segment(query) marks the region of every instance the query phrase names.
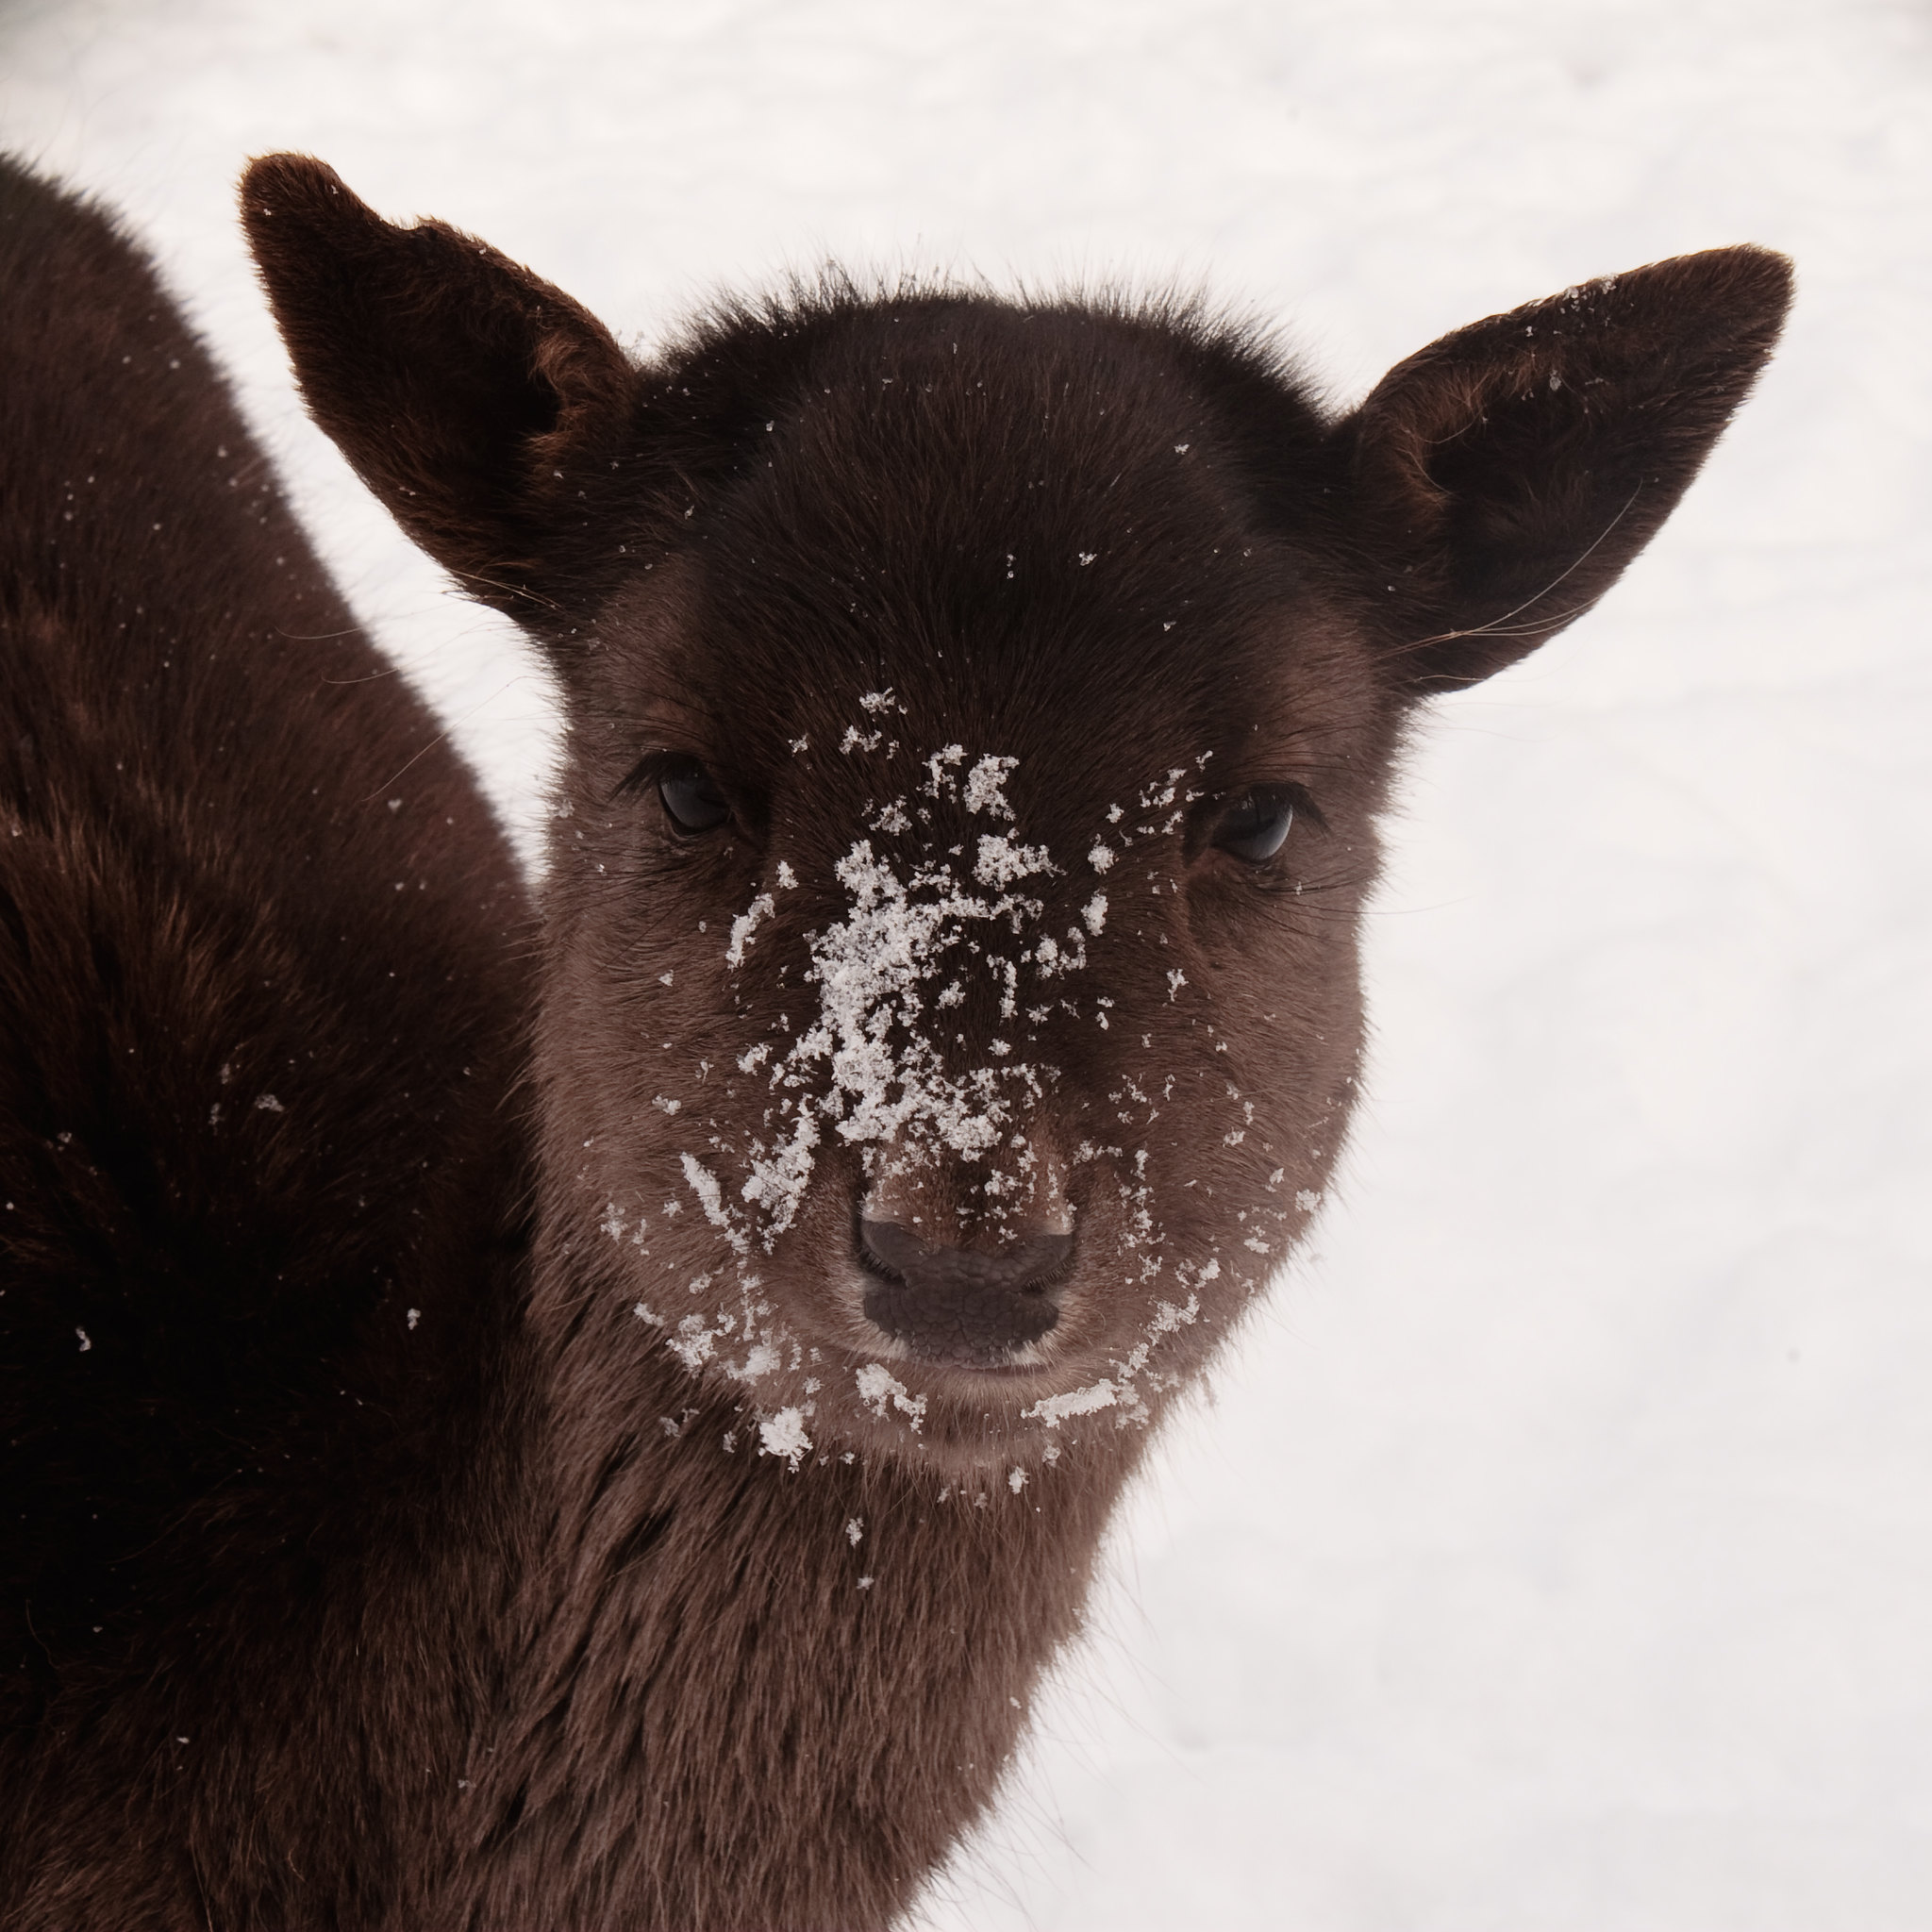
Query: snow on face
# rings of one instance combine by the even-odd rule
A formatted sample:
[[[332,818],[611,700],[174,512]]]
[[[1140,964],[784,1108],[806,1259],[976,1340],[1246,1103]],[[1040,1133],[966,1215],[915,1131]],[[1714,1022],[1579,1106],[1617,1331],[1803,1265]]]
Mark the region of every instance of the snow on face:
[[[750,1141],[742,1188],[692,1151],[678,1156],[688,1196],[734,1252],[739,1306],[681,1313],[638,1304],[636,1313],[691,1373],[724,1374],[754,1390],[770,1375],[800,1369],[802,1342],[756,1293],[751,1257],[795,1223],[828,1136],[910,1163],[984,1163],[983,1192],[996,1200],[1027,1185],[999,1164],[1009,1151],[1021,1174],[1040,1164],[1024,1133],[1024,1117],[1060,1072],[1015,1052],[1014,1029],[995,1022],[971,1048],[953,1016],[974,990],[993,996],[980,1010],[1015,1023],[1035,984],[1086,968],[1089,943],[1108,929],[1108,891],[1091,890],[1091,878],[1140,839],[1172,831],[1179,770],[1143,789],[1137,802],[1150,822],[1124,824],[1117,806],[1084,866],[1086,900],[1060,932],[1047,929],[1044,882],[1066,874],[1045,843],[1030,843],[1006,789],[1020,761],[953,744],[919,760],[925,777],[909,796],[867,805],[832,873],[844,903],[828,924],[805,935],[804,987],[816,990],[816,1006],[789,1041],[757,1040],[735,1058],[738,1070],[768,1084],[765,1137]],[[1164,1252],[1141,1148],[1116,1178],[1121,1192],[1120,1257],[1134,1291],[1162,1275],[1180,1290],[1087,1385],[1044,1397],[1022,1410],[1052,1461],[1075,1424],[1124,1429],[1152,1421],[1151,1400],[1180,1378],[1152,1359],[1163,1341],[1200,1318],[1199,1293],[1222,1270],[1212,1253],[1190,1261]],[[796,1471],[811,1451],[818,1380],[806,1379],[798,1398],[757,1406],[755,1449]],[[850,1391],[866,1412],[921,1436],[928,1404],[875,1359],[857,1366]],[[739,973],[801,880],[783,861],[730,925],[723,961]],[[613,1202],[601,1227],[609,1240],[645,1243]],[[1126,1162],[1122,1149],[1082,1143],[1072,1159]],[[888,720],[897,701],[886,691],[863,699],[869,720]],[[1114,1000],[1096,996],[1092,1019],[1105,1029]],[[1128,1099],[1153,1105],[1131,1079],[1122,1082]],[[1171,1000],[1187,983],[1178,970],[1167,977]],[[717,1277],[706,1274],[690,1285],[697,1296]],[[1045,1006],[1027,1008],[1028,1024],[1047,1018]]]
[[[1200,1307],[1198,1294],[1191,1291],[1184,1306],[1161,1301],[1144,1335],[1125,1357],[1115,1363],[1113,1374],[1088,1386],[1041,1400],[1024,1412],[1026,1419],[1039,1421],[1047,1430],[1056,1429],[1064,1421],[1108,1408],[1122,1408],[1121,1424],[1146,1420],[1146,1407],[1134,1384],[1145,1369],[1160,1339],[1196,1322]],[[1219,1265],[1210,1261],[1199,1274],[1203,1283],[1219,1275]]]
[[[1008,774],[1018,767],[1018,759],[990,755],[981,758],[970,772],[964,783],[963,799],[969,809],[975,813],[984,810],[996,817],[1011,821],[1014,815],[1004,796],[1004,785]]]
[[[856,1374],[856,1385],[861,1401],[881,1420],[886,1417],[889,1406],[909,1417],[911,1429],[917,1434],[924,1416],[927,1399],[923,1395],[911,1396],[906,1387],[880,1363],[874,1362],[863,1365]]]
[[[968,872],[963,844],[941,851],[929,840],[919,860],[903,871],[860,837],[834,867],[850,902],[843,919],[812,935],[806,980],[819,989],[819,1012],[770,1071],[780,1131],[773,1141],[756,1141],[742,1198],[763,1216],[766,1245],[793,1223],[825,1131],[852,1143],[891,1144],[900,1153],[982,1161],[1005,1141],[1055,1071],[1012,1058],[1010,1041],[990,1041],[988,1064],[949,1072],[931,1017],[964,1001],[964,981],[983,968],[993,975],[1004,1017],[1014,1017],[1019,970],[1028,964],[1046,976],[1085,963],[1084,934],[1070,927],[1064,943],[1041,930],[1044,902],[1024,891],[1028,881],[1058,873],[1048,849],[1002,831],[978,835]],[[1018,759],[987,754],[958,778],[968,754],[955,743],[925,759],[927,797],[956,799],[970,814],[1015,823],[1004,788]],[[734,925],[727,964],[740,965],[751,929],[773,907],[762,892]],[[870,816],[874,830],[899,830],[909,826],[902,800]]]
[[[782,1457],[795,1473],[804,1456],[810,1451],[812,1444],[805,1426],[804,1415],[800,1408],[789,1406],[760,1424],[758,1429],[758,1454]]]

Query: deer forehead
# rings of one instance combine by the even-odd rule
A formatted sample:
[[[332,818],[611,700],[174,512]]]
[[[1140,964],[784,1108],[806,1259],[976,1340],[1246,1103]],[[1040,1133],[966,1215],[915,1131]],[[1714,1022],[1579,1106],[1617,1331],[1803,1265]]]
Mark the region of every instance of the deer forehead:
[[[1140,837],[1151,812],[1259,785],[1372,768],[1392,724],[1392,709],[1373,671],[1371,647],[1347,608],[1277,543],[1259,561],[1242,560],[1239,594],[1205,599],[1149,591],[1126,611],[1096,594],[1060,608],[1034,586],[1007,611],[979,611],[958,590],[958,550],[940,554],[895,608],[851,605],[826,572],[803,592],[760,566],[735,577],[716,555],[677,557],[629,582],[601,616],[601,651],[577,744],[594,786],[611,762],[657,746],[694,757],[722,779],[757,793],[761,812],[842,852],[847,833],[952,826],[955,838],[1025,819],[1028,838],[1073,846],[1128,816]]]

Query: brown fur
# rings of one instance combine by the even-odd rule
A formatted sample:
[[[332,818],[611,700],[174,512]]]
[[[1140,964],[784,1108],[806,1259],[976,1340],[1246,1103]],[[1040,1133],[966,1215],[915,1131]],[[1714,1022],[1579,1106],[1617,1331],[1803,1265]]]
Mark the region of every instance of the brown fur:
[[[503,844],[466,775],[352,625],[290,523],[208,363],[105,220],[13,171],[0,186],[0,1255],[8,1488],[24,1513],[5,1570],[4,1915],[9,1926],[861,1927],[888,1924],[992,1795],[1044,1665],[1077,1627],[1098,1537],[1161,1411],[1194,1382],[1309,1217],[1348,1122],[1361,1029],[1356,933],[1391,761],[1421,696],[1489,675],[1587,608],[1665,517],[1771,350],[1789,290],[1785,264],[1750,248],[1681,258],[1474,326],[1414,357],[1339,421],[1254,339],[1188,308],[824,287],[710,317],[641,368],[569,298],[451,228],[382,224],[317,162],[277,156],[249,171],[243,218],[311,409],[409,534],[546,649],[564,686],[568,741],[535,948]],[[916,1033],[928,1111],[875,1124],[810,1042],[841,931],[867,973],[892,934],[861,919],[881,866],[948,917],[878,1023],[904,1102]],[[1296,808],[1278,853],[1251,863],[1229,841],[1256,793]],[[771,1179],[804,1108],[819,1137],[794,1197]],[[694,771],[725,815],[689,834],[670,815]]]

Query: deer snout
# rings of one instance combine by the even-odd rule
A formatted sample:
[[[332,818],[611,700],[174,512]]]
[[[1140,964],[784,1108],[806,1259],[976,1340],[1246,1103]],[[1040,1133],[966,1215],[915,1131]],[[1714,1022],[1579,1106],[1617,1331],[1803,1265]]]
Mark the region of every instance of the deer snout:
[[[929,1242],[902,1221],[860,1219],[861,1256],[872,1276],[861,1302],[866,1318],[921,1359],[980,1368],[992,1366],[1045,1335],[1059,1319],[1055,1288],[1072,1255],[1075,1239],[1072,1232],[1041,1232],[996,1248],[964,1248]]]

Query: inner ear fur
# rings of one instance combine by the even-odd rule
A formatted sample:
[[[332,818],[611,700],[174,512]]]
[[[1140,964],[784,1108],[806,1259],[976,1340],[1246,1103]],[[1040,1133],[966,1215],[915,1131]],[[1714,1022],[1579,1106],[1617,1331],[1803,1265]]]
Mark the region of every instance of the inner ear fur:
[[[1791,265],[1780,254],[1742,245],[1676,258],[1577,288],[1456,331],[1396,366],[1337,429],[1353,544],[1360,550],[1370,592],[1389,614],[1394,677],[1414,694],[1465,687],[1517,660],[1592,606],[1643,546],[1679,499],[1774,349],[1791,293]]]
[[[595,508],[620,458],[638,387],[634,370],[605,327],[569,296],[478,241],[435,220],[402,227],[378,218],[321,161],[288,153],[257,158],[242,176],[243,226],[310,412],[407,532],[473,594],[540,630],[561,598],[577,605],[597,594],[608,541],[591,541]]]

